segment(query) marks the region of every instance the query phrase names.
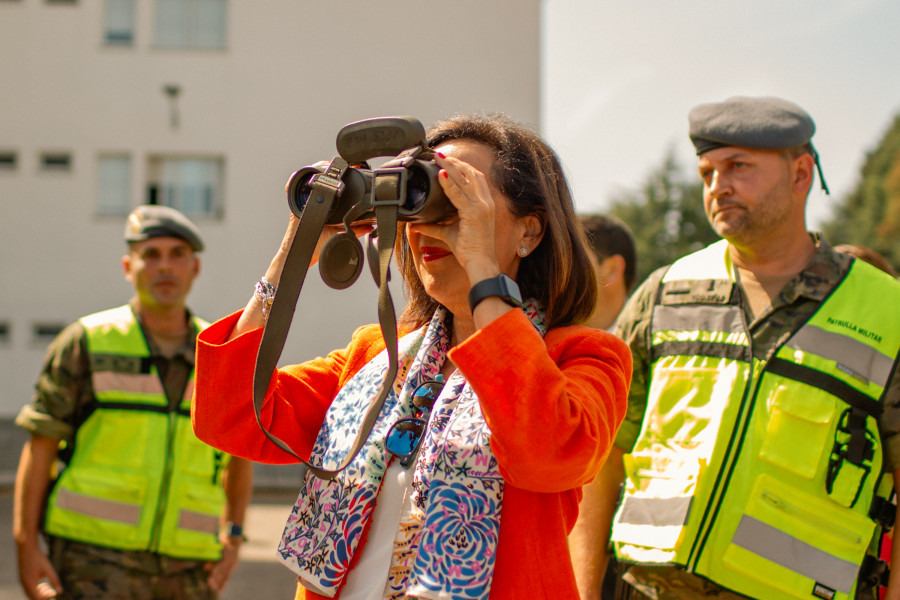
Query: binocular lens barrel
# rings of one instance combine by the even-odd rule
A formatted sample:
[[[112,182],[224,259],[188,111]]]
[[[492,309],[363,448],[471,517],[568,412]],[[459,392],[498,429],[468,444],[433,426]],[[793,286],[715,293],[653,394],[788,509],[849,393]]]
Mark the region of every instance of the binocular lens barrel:
[[[309,166],[294,173],[290,179],[287,192],[289,205],[293,213],[299,218],[311,195],[312,189],[308,182],[318,171]]]
[[[399,219],[405,221],[435,221],[445,218],[455,211],[444,194],[437,177],[440,169],[434,162],[417,160],[407,168],[406,194],[398,212]],[[341,224],[346,213],[360,202],[369,202],[377,170],[373,170],[353,167],[347,170],[343,177],[344,188],[340,196],[336,200],[327,219],[327,224]],[[298,219],[314,191],[309,181],[317,174],[324,171],[320,168],[307,166],[294,173],[289,181],[287,193],[289,206]],[[359,220],[371,218],[375,207],[371,207]]]
[[[418,164],[413,164],[408,170],[408,176],[406,190],[406,199],[400,210],[410,214],[415,214],[421,211],[426,204],[430,196],[434,186],[440,188],[435,175],[433,181],[430,177],[428,172]]]

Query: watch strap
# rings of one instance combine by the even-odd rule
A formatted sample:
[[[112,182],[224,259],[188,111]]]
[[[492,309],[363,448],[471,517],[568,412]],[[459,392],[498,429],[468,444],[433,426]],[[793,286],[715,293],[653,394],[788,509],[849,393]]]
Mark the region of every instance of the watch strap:
[[[468,301],[470,308],[473,312],[478,304],[485,299],[494,296],[499,297],[507,303],[515,307],[521,307],[522,303],[520,291],[516,282],[504,274],[500,274],[499,276],[483,280],[474,285],[470,290],[468,294]]]

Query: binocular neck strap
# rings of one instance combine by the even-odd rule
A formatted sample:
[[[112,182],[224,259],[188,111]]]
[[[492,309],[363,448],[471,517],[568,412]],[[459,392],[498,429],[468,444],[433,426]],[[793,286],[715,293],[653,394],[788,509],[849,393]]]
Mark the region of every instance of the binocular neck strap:
[[[328,480],[332,479],[354,459],[369,436],[398,371],[398,338],[395,314],[388,285],[389,269],[397,227],[398,205],[380,206],[376,208],[376,219],[379,229],[378,243],[379,265],[379,320],[389,359],[389,367],[379,393],[368,409],[354,443],[340,466],[334,470],[326,470],[309,463],[295,452],[289,445],[266,429],[260,418],[263,403],[285,343],[300,292],[320,235],[325,225],[340,187],[328,185],[328,181],[340,182],[349,165],[342,158],[335,158],[325,173],[325,183],[318,179],[312,183],[312,194],[304,209],[284,265],[281,279],[264,330],[255,366],[253,388],[254,413],[259,427],[268,438],[280,448],[296,458],[318,478]]]

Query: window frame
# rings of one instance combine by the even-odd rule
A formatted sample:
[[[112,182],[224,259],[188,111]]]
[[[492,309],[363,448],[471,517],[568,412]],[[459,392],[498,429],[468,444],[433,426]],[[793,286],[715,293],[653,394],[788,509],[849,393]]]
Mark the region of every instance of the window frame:
[[[170,206],[182,212],[191,218],[201,218],[222,219],[224,214],[226,161],[224,155],[190,154],[169,154],[161,153],[148,155],[146,162],[147,168],[145,181],[146,203]],[[198,210],[196,205],[198,188],[200,193],[199,200],[200,204],[204,204],[203,196],[208,195],[207,205],[202,210]],[[204,180],[202,169],[208,169],[211,176]],[[200,178],[192,178],[199,173]]]
[[[153,43],[154,47],[163,49],[224,50],[228,48],[228,0],[154,0],[154,18]],[[210,7],[218,7],[211,11]]]
[[[133,203],[134,160],[131,154],[127,152],[103,152],[98,155],[97,160],[96,178],[95,209],[96,214],[102,216],[125,216],[131,211]],[[113,183],[112,187],[106,184],[110,175],[114,177],[118,174],[104,174],[104,165],[110,165],[110,160],[124,160],[126,165],[124,176],[124,182],[120,184]],[[118,203],[106,203],[103,198],[120,196],[123,200]],[[117,190],[111,189],[118,186]]]
[[[103,32],[103,44],[112,47],[130,47],[135,45],[136,29],[136,17],[137,11],[136,0],[105,0],[104,5]],[[127,19],[127,27],[122,27]],[[120,18],[122,23],[116,23]]]
[[[68,173],[73,171],[74,167],[74,159],[72,151],[58,150],[49,150],[45,151],[41,151],[39,155],[39,168],[41,172],[50,173]]]

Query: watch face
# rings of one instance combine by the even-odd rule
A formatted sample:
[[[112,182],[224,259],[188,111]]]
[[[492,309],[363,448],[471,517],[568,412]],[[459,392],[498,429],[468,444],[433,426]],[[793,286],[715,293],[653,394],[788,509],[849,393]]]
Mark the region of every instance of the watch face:
[[[486,298],[494,296],[500,297],[504,301],[513,306],[518,307],[522,307],[521,295],[517,283],[504,274],[499,275],[499,276],[487,279],[480,282],[473,286],[468,295],[468,299],[471,310],[474,311],[477,304]]]
[[[504,293],[504,298],[512,300],[520,304],[522,303],[521,294],[520,290],[516,282],[503,273],[498,277],[498,281]]]

